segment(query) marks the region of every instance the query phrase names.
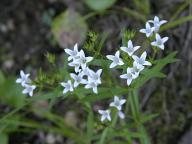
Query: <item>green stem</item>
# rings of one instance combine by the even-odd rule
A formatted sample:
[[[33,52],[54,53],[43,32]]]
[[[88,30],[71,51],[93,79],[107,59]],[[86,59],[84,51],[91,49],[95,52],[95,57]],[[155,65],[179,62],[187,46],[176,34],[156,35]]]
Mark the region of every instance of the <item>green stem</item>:
[[[135,91],[130,91],[129,94],[129,99],[131,110],[133,117],[136,122],[139,122],[139,117],[140,113],[139,108],[139,104],[137,95],[135,95],[136,91],[134,90]]]
[[[105,128],[105,129],[102,134],[101,137],[100,142],[99,140],[99,144],[105,144],[105,139],[106,141],[107,136],[110,132],[110,127],[109,127]],[[111,123],[111,127],[114,128],[117,122],[118,116],[118,114],[117,111]]]
[[[140,138],[140,143],[143,144],[150,144],[150,140],[149,139],[146,131],[143,124],[142,125],[141,119],[141,115],[140,110],[139,101],[137,93],[137,90],[132,90],[134,91],[130,91],[129,94],[129,99],[131,110],[133,117],[133,118],[135,121],[137,125],[138,131],[144,136]]]

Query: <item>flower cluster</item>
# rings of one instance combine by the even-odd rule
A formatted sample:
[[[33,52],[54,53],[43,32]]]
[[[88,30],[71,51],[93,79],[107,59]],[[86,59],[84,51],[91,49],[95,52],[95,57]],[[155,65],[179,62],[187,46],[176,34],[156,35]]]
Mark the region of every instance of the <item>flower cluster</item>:
[[[30,74],[25,74],[22,69],[20,72],[20,79],[19,77],[16,81],[16,83],[20,83],[22,87],[23,85],[24,89],[22,92],[24,94],[29,94],[29,96],[33,96],[33,92],[36,88],[36,86],[31,84],[31,79],[29,78]]]
[[[126,118],[125,117],[124,113],[122,111],[122,107],[124,103],[125,105],[126,100],[124,99],[119,99],[119,97],[118,96],[114,96],[114,101],[109,104],[110,107],[113,107],[117,109],[118,111],[118,116],[122,119]],[[111,121],[110,111],[111,112],[108,108],[107,110],[98,110],[99,114],[101,114],[101,121],[103,122],[105,120]]]
[[[119,49],[128,54],[128,56],[132,58],[133,60],[133,62],[132,67],[128,67],[127,69],[127,73],[120,75],[120,78],[128,80],[127,81],[127,85],[129,86],[132,82],[132,81],[138,77],[140,73],[145,67],[146,66],[151,66],[152,64],[148,61],[146,60],[147,54],[146,50],[142,53],[140,57],[136,55],[135,54],[136,51],[142,47],[138,46],[134,46],[132,41],[130,39],[127,44],[127,46],[123,46]],[[159,30],[161,25],[167,22],[168,21],[162,20],[160,21],[158,17],[156,16],[155,15],[154,20],[150,20],[147,22],[146,23],[146,28],[140,30],[141,33],[145,33],[146,35],[146,37],[152,37],[154,33],[155,35],[156,40],[152,42],[151,41],[151,45],[161,49],[164,50],[164,44],[168,39],[168,37],[165,37],[161,38],[161,36],[157,33]],[[112,62],[109,67],[112,68],[117,67],[115,66],[120,66],[125,65],[121,57],[120,59],[120,52],[119,50],[114,54],[116,55],[106,55],[107,59],[111,60]],[[118,109],[118,113],[119,117],[123,119],[125,116],[121,109],[122,105],[127,101],[124,99],[120,100],[116,95],[114,98],[114,102],[110,103],[110,106],[116,107]],[[106,110],[100,110],[98,111],[101,116],[101,120],[102,122],[106,119],[110,121],[111,121],[110,110],[108,109]],[[153,25],[153,27],[150,26],[150,23],[154,24]]]
[[[145,33],[146,35],[146,37],[150,37],[153,36],[154,33],[155,35],[156,40],[152,42],[151,41],[151,45],[161,49],[164,50],[164,44],[168,39],[168,37],[162,37],[161,39],[161,37],[158,33],[159,30],[161,25],[165,24],[166,23],[168,22],[165,20],[159,20],[159,17],[155,16],[154,19],[155,20],[150,20],[147,22],[146,23],[146,28],[144,29],[140,29],[141,34],[142,33]],[[150,26],[150,23],[154,24],[153,25],[153,27]]]
[[[93,57],[86,57],[84,51],[82,50],[79,51],[78,49],[78,45],[76,44],[75,43],[74,50],[69,49],[65,49],[65,52],[69,55],[68,59],[69,63],[68,65],[71,67],[75,67],[74,68],[75,73],[71,73],[70,76],[73,80],[74,83],[73,84],[71,80],[69,80],[66,82],[62,82],[61,84],[64,88],[63,93],[67,93],[69,91],[73,91],[74,89],[75,88],[81,84],[84,84],[86,89],[93,89],[94,94],[95,93],[98,93],[97,87],[100,83],[101,85],[101,78],[100,78],[102,71],[102,69],[97,70],[96,72],[91,69],[87,66],[87,63],[91,62],[93,59]]]
[[[140,73],[144,68],[146,66],[151,66],[152,64],[148,61],[146,60],[147,54],[146,50],[142,53],[140,57],[134,54],[137,50],[141,48],[140,46],[134,46],[132,41],[130,39],[127,44],[127,46],[123,46],[119,49],[126,53],[133,59],[133,62],[132,67],[128,67],[127,69],[127,73],[120,75],[120,78],[128,80],[127,81],[127,85],[129,86],[132,82],[132,81],[138,77]],[[153,32],[155,34],[156,40],[152,42],[151,43],[152,46],[155,46],[163,50],[164,48],[164,44],[168,39],[168,37],[165,37],[161,38],[161,36],[157,33],[159,30],[161,25],[167,22],[168,21],[162,20],[160,21],[158,17],[156,16],[155,15],[154,20],[150,20],[147,22],[146,23],[146,28],[140,30],[141,33],[145,33],[147,37],[149,37],[153,36]],[[121,57],[120,59],[120,52],[119,50],[114,54],[116,55],[107,55],[106,57],[113,62],[110,64],[110,68],[113,68],[119,65],[120,66],[125,65]],[[153,27],[151,27],[149,23],[153,23]]]
[[[133,46],[133,44],[131,40],[129,40],[126,47],[124,46],[120,47],[121,50],[129,55],[134,60],[133,65],[132,67],[128,67],[127,69],[127,73],[125,74],[120,75],[120,78],[128,80],[127,81],[127,85],[129,86],[131,84],[132,80],[137,78],[138,77],[140,72],[144,69],[144,66],[151,66],[151,63],[147,61],[146,62],[147,53],[145,52],[144,51],[140,57],[134,55],[135,51],[136,51],[141,47],[139,46]],[[124,63],[122,59],[120,57],[120,51],[118,51],[114,54],[116,55],[107,55],[106,57],[113,62],[110,64],[110,68],[113,68],[117,66],[118,65],[124,65]]]
[[[68,93],[66,92],[71,92],[81,84],[85,85],[85,89],[92,89],[94,93],[98,93],[97,87],[101,84],[101,79],[102,69],[95,71],[89,68],[88,63],[92,61],[94,57],[86,57],[83,50],[78,50],[78,46],[76,43],[73,50],[69,49],[63,49],[68,56],[68,66],[73,67],[74,69],[74,73],[70,73],[70,79],[65,82],[59,83],[64,87],[63,94]],[[132,65],[129,67],[127,67],[126,73],[120,75],[120,78],[127,80],[127,85],[130,86],[133,80],[139,77],[140,73],[144,70],[145,66],[152,66],[151,62],[146,60],[147,56],[147,52],[145,50],[139,57],[136,53],[142,46],[135,46],[132,41],[133,40],[128,40],[127,45],[125,46],[121,46],[119,50],[113,55],[109,55],[105,56],[111,61],[109,68],[114,68],[117,66],[121,66],[125,64],[120,56],[122,52],[126,53],[132,60]],[[164,50],[164,44],[168,39],[168,37],[161,37],[159,33],[160,26],[166,23],[166,20],[161,20],[155,15],[154,20],[150,20],[146,22],[145,26],[146,28],[140,30],[141,33],[145,33],[147,38],[154,39],[155,37],[155,41],[151,41],[151,45],[160,49]],[[21,69],[20,74],[20,78],[16,79],[16,83],[20,83],[25,89],[21,92],[24,94],[28,94],[33,97],[33,92],[37,87],[31,83],[31,79],[29,78],[30,74],[25,74]],[[125,115],[122,111],[122,107],[126,101],[125,99],[121,99],[117,96],[114,96],[114,101],[109,104],[110,107],[116,108],[118,112],[118,116],[122,119],[124,119]],[[111,121],[111,109],[105,110],[98,110],[98,112],[101,116],[101,120],[102,122],[106,120]]]

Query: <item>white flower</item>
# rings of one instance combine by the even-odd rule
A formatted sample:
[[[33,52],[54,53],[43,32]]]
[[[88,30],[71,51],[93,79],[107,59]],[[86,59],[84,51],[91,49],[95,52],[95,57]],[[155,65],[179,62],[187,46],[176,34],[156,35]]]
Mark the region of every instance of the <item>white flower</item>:
[[[165,37],[161,38],[161,37],[157,32],[156,37],[156,41],[152,42],[151,43],[152,46],[155,46],[163,50],[164,50],[164,44],[168,39],[168,37]]]
[[[116,107],[119,111],[122,109],[122,105],[127,101],[124,99],[119,99],[119,97],[115,96],[114,97],[114,101],[110,103],[111,108],[112,107]]]
[[[118,111],[118,116],[122,119],[124,119],[125,118],[125,114],[121,111]]]
[[[16,83],[21,83],[22,86],[25,86],[25,84],[29,84],[31,82],[30,77],[29,79],[30,74],[25,74],[22,69],[20,72],[20,76],[22,76],[16,80]]]
[[[157,32],[158,32],[159,29],[161,25],[165,24],[166,23],[168,22],[166,20],[162,20],[160,21],[158,16],[156,16],[155,15],[154,20],[151,20],[147,21],[153,23],[154,27],[154,31]]]
[[[144,66],[134,61],[133,64],[132,71],[132,75],[135,80],[139,75],[139,74],[144,68]]]
[[[144,51],[140,57],[139,57],[135,55],[134,55],[131,57],[135,60],[134,61],[141,65],[145,65],[149,66],[153,65],[148,61],[146,61],[146,57],[147,55],[146,50],[145,53]]]
[[[94,81],[99,84],[101,84],[101,77],[102,69],[98,69],[100,70],[97,70],[97,72],[92,71],[94,70],[89,70],[89,74],[90,80],[91,78],[93,82]]]
[[[127,68],[127,73],[125,74],[120,75],[120,78],[125,79],[127,79],[127,85],[129,86],[134,78],[133,77],[132,72],[132,68],[127,67],[129,68]]]
[[[73,61],[68,64],[70,67],[75,67],[75,71],[76,73],[80,72],[80,63],[76,61]]]
[[[78,75],[73,73],[70,74],[71,78],[75,79],[74,80],[74,87],[77,87],[79,84],[84,83],[85,83],[85,81],[87,80],[83,79],[83,76],[80,72]]]
[[[147,38],[148,37],[149,37],[153,34],[154,28],[150,26],[150,25],[147,21],[146,26],[146,28],[144,29],[140,29],[141,34],[142,33],[145,33]]]
[[[76,44],[75,43],[74,50],[68,49],[64,49],[65,52],[69,55],[68,60],[69,61],[73,59],[76,59],[77,58],[79,54],[78,49],[78,45]]]
[[[110,110],[98,110],[99,114],[101,114],[101,122],[102,122],[106,119],[110,121],[111,121]]]
[[[110,60],[112,60],[112,63],[110,64],[110,68],[113,68],[118,65],[123,65],[124,63],[120,57],[120,52],[118,51],[114,54],[116,55],[107,55],[106,57]]]
[[[91,71],[93,71],[88,67],[86,67],[79,72],[84,76],[89,76],[90,72]]]
[[[66,82],[62,82],[61,85],[64,87],[63,94],[67,93],[69,91],[73,92],[71,91],[75,90],[73,88],[73,86],[70,80],[69,80],[65,83]]]
[[[134,52],[140,48],[140,46],[136,46],[134,47],[132,42],[130,39],[128,42],[128,46],[126,47],[120,47],[121,50],[127,53],[128,53],[129,56],[132,56]]]
[[[24,94],[30,94],[28,95],[33,96],[33,92],[36,88],[36,86],[34,85],[28,85],[26,84],[24,85],[25,89],[21,92]]]
[[[92,58],[94,57],[86,57],[84,52],[82,49],[79,53],[79,59],[75,60],[75,61],[79,62],[82,68],[82,69],[86,68],[86,64],[94,59]]]
[[[87,84],[85,86],[86,89],[88,89],[92,88],[94,93],[96,93],[97,95],[98,91],[97,89],[98,83],[97,82],[88,77],[88,81],[85,83],[83,84]]]

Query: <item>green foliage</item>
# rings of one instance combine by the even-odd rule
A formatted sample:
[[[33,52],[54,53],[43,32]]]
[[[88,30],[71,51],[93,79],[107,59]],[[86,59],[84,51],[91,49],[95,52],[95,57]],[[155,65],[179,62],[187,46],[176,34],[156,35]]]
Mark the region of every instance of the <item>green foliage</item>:
[[[139,11],[140,11],[146,15],[148,15],[150,12],[150,1],[148,0],[133,0],[133,2]]]
[[[98,11],[102,11],[112,6],[117,0],[84,0],[85,3],[92,9]]]
[[[1,133],[0,131],[0,143],[3,144],[8,144],[8,135],[4,133]]]
[[[136,80],[133,84],[134,86],[132,87],[137,88],[138,88],[142,86],[149,80],[156,77],[163,78],[167,76],[160,71],[168,64],[173,63],[177,61],[178,61],[175,57],[177,53],[178,52],[173,52],[171,53],[167,56],[166,57],[159,60],[157,60],[153,62],[156,65],[150,69],[145,69],[142,73],[143,75]]]
[[[15,107],[19,107],[21,105],[25,103],[25,97],[22,93],[21,95],[22,87],[15,83],[15,78],[11,77],[8,78],[4,77],[3,73],[0,70],[0,103],[3,104],[7,104],[11,105]]]
[[[136,32],[137,31],[127,29],[123,30],[122,37],[122,42],[124,46],[128,46],[127,45],[128,40],[132,40],[135,36]]]
[[[170,22],[163,26],[162,27],[160,30],[160,31],[164,31],[171,28],[175,27],[187,22],[192,20],[192,15],[188,15],[190,16],[186,16],[178,19],[174,21]]]
[[[0,72],[0,85],[2,85],[4,83],[5,79],[4,75],[3,74],[1,70]]]
[[[103,33],[100,37],[99,34],[97,32],[89,31],[88,34],[88,38],[84,45],[83,46],[84,49],[88,52],[94,56],[94,58],[98,57],[102,57],[101,52],[102,49],[105,41],[108,35],[108,33]]]
[[[49,63],[54,65],[55,63],[56,58],[55,55],[52,54],[47,52],[46,55],[45,55]]]
[[[83,47],[86,51],[93,53],[92,54],[96,52],[96,48],[95,48],[97,44],[99,37],[98,38],[98,33],[90,31],[88,33],[88,39],[85,43]]]
[[[138,89],[142,87],[147,82],[153,78],[163,78],[167,76],[162,71],[168,64],[176,62],[176,52],[173,52],[163,58],[158,60],[154,60],[155,56],[150,59],[153,65],[151,68],[146,68],[141,74],[138,79],[135,80],[130,87],[124,86],[118,78],[114,76],[114,73],[124,72],[128,66],[132,66],[132,61],[128,55],[124,54],[121,55],[125,62],[125,66],[118,66],[112,71],[109,67],[110,63],[101,52],[108,35],[108,33],[98,33],[92,31],[88,32],[87,40],[82,47],[91,55],[94,56],[94,60],[89,63],[89,67],[99,67],[103,69],[102,80],[102,84],[98,89],[98,94],[93,94],[92,90],[88,90],[80,86],[72,93],[62,94],[62,89],[59,82],[70,79],[69,73],[71,69],[67,67],[68,63],[66,54],[63,58],[63,67],[59,68],[57,67],[56,62],[57,57],[53,54],[49,53],[45,55],[48,61],[51,65],[51,69],[47,71],[39,70],[36,79],[32,82],[38,87],[38,91],[34,97],[28,98],[21,94],[22,88],[17,84],[15,84],[15,78],[11,77],[5,77],[0,70],[0,103],[15,107],[14,109],[6,114],[1,114],[2,116],[0,120],[0,144],[8,144],[8,134],[13,131],[26,130],[26,131],[41,130],[47,132],[55,133],[73,140],[74,143],[85,144],[95,143],[102,144],[108,143],[113,144],[131,144],[136,140],[140,141],[141,144],[151,144],[150,139],[144,126],[148,122],[152,120],[158,116],[158,114],[150,114],[148,115],[142,114],[139,100]],[[45,14],[44,17],[45,23],[50,24],[52,21],[52,30],[56,39],[62,48],[71,47],[77,42],[82,44],[86,38],[87,28],[85,21],[80,14],[72,10],[67,10],[56,17],[53,21],[49,15]],[[67,125],[62,116],[53,114],[53,107],[57,100],[66,100],[68,98],[76,101],[73,103],[78,103],[85,109],[85,117],[86,123],[83,123],[83,128],[80,126],[76,127]],[[117,111],[112,111],[112,121],[104,124],[100,122],[94,109],[95,103],[111,100],[114,95],[125,96],[127,100],[126,107],[126,114],[127,118],[123,120],[118,119]],[[122,11],[133,18],[145,21],[150,13],[150,7],[149,0],[132,0],[137,10],[132,10],[128,8],[122,8]],[[28,119],[25,115],[19,113],[20,110],[24,110],[35,117],[35,111],[40,111],[40,110],[29,105],[40,101],[44,101],[48,102],[48,108],[44,111],[40,113],[40,117],[52,123],[49,126],[33,119]],[[96,11],[106,11],[118,0],[84,0],[85,3],[92,9]],[[191,16],[187,16],[169,23],[162,27],[161,31],[177,26],[191,20]],[[133,39],[137,33],[133,30],[124,29],[122,32],[122,45],[127,46],[127,41]],[[188,4],[186,4],[176,13],[178,14]],[[173,18],[174,20],[177,16],[176,14]]]

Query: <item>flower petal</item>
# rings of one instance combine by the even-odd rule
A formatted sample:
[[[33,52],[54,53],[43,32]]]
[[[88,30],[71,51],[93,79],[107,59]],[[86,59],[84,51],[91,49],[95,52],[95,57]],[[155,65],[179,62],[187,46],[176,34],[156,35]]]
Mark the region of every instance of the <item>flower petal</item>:
[[[127,85],[129,86],[131,84],[132,80],[133,79],[129,78],[127,80]]]
[[[121,50],[127,53],[128,52],[128,48],[126,47],[120,47]]]
[[[165,38],[162,38],[163,43],[164,43],[170,38],[167,37],[163,37]]]
[[[112,55],[107,55],[107,57],[106,55],[107,59],[112,60],[113,62],[114,56]]]
[[[140,29],[139,32],[144,33],[146,33],[146,29]]]
[[[141,59],[145,60],[147,55],[146,51],[142,53],[141,58]]]
[[[121,77],[119,78],[126,79],[128,78],[127,74],[123,74],[119,76]]]
[[[131,40],[129,40],[128,43],[128,48],[133,48],[133,44]]]
[[[145,61],[143,65],[151,66],[152,65],[149,61]]]
[[[124,119],[125,118],[125,114],[121,111],[119,111],[118,114],[121,119]]]
[[[113,62],[110,64],[110,68],[114,68],[117,64]]]

